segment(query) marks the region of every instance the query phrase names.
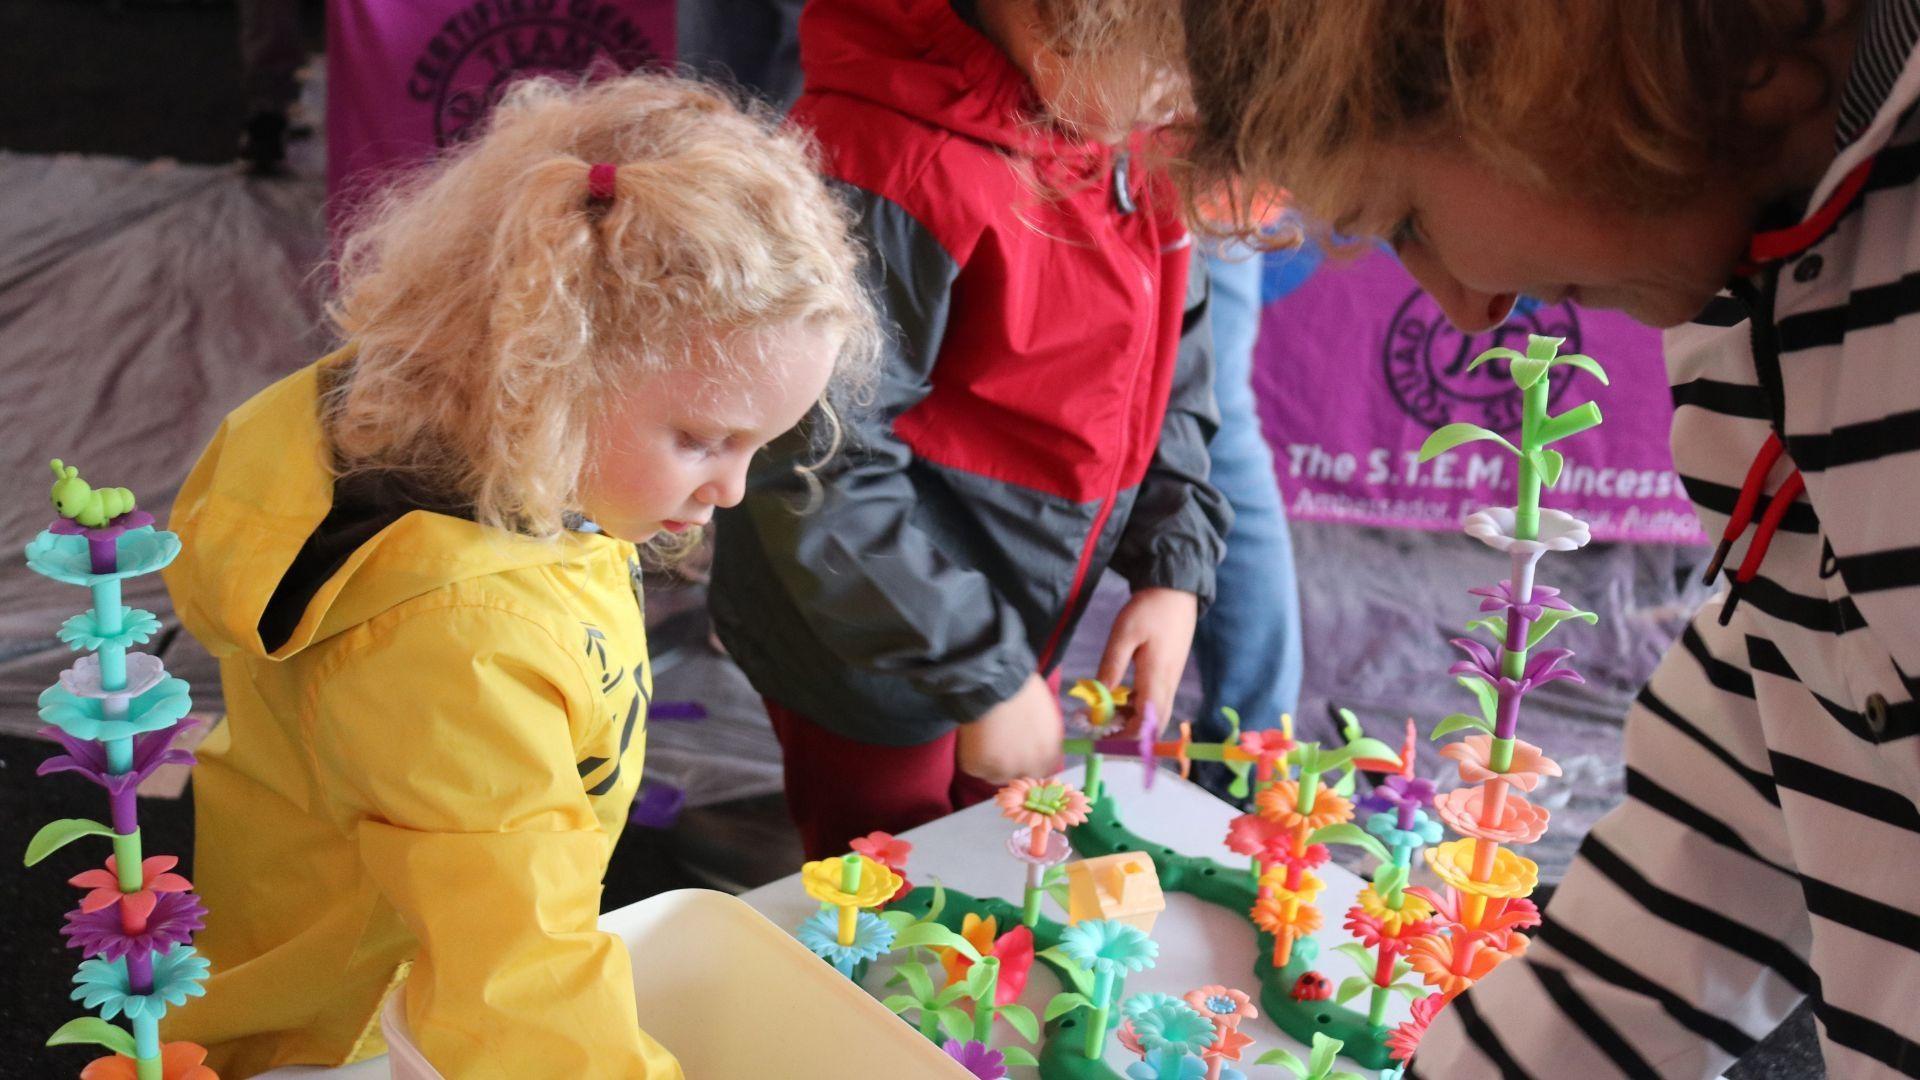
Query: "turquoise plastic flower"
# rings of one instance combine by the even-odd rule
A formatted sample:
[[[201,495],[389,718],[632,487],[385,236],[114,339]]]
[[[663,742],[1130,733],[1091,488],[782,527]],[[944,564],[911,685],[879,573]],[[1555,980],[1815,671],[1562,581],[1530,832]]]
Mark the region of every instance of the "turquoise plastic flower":
[[[133,994],[124,957],[111,960],[100,958],[83,961],[74,977],[76,988],[69,997],[92,1009],[98,1009],[102,1018],[111,1021],[123,1012],[131,1019],[151,1019],[157,1021],[165,1015],[168,1006],[181,1006],[192,996],[202,996],[210,964],[192,946],[180,945],[153,956],[153,989],[147,994]]]
[[[1365,829],[1389,847],[1399,847],[1410,848],[1435,844],[1443,839],[1445,830],[1441,823],[1430,818],[1424,811],[1416,810],[1414,814],[1414,828],[1410,830],[1399,830],[1397,814],[1391,810],[1373,814],[1366,819]]]
[[[1120,1010],[1123,1017],[1131,1020],[1148,1011],[1165,1006],[1184,1005],[1184,1000],[1176,996],[1162,993],[1142,992],[1127,998],[1121,1005]]]
[[[1135,1035],[1142,1047],[1150,1051],[1160,1051],[1199,1054],[1216,1038],[1213,1022],[1181,1000],[1158,994],[1168,999],[1136,1012],[1129,1012]]]
[[[863,911],[856,917],[854,939],[850,945],[841,945],[838,940],[838,911],[822,910],[806,920],[796,931],[796,938],[810,950],[843,972],[850,974],[855,967],[887,953],[890,949],[895,936],[895,928],[875,914]]]
[[[1059,944],[1062,951],[1083,968],[1097,973],[1103,971],[1117,975],[1152,968],[1157,958],[1158,945],[1144,932],[1128,924],[1114,920],[1087,920],[1073,925],[1062,933]]]
[[[111,634],[102,630],[95,612],[91,608],[67,619],[57,634],[60,640],[74,650],[97,651],[107,645],[129,648],[145,643],[161,629],[160,619],[152,612],[121,605],[122,630]]]
[[[48,687],[38,698],[40,719],[58,727],[76,738],[103,741],[127,738],[168,727],[185,717],[191,708],[190,686],[183,680],[168,675],[145,692],[130,700],[124,718],[107,720],[104,700],[77,696],[57,685]]]
[[[1166,1065],[1148,1060],[1136,1062],[1129,1066],[1125,1075],[1131,1080],[1205,1080],[1207,1069],[1201,1058],[1186,1056],[1179,1059],[1176,1065]],[[1245,1075],[1229,1066],[1223,1066],[1220,1075],[1220,1080],[1245,1080]]]
[[[164,568],[178,555],[182,543],[176,534],[144,526],[125,532],[117,541],[115,572],[104,574],[92,574],[87,537],[80,535],[60,535],[44,530],[26,546],[25,553],[30,568],[46,577],[70,584],[89,587],[102,582],[145,575]]]

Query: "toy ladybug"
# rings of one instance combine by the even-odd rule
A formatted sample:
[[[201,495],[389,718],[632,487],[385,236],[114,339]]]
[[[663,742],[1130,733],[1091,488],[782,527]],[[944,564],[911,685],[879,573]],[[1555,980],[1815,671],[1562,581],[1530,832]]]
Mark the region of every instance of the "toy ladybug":
[[[1330,981],[1318,972],[1308,971],[1298,978],[1291,992],[1291,996],[1297,1001],[1320,1001],[1329,999],[1332,995],[1332,987]]]

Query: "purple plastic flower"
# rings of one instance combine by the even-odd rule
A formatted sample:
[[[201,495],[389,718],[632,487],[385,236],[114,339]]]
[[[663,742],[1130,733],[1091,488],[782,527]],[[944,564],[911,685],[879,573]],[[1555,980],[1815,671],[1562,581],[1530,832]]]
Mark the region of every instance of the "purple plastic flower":
[[[133,736],[132,768],[125,774],[115,775],[110,772],[105,744],[98,741],[75,738],[58,727],[44,727],[40,732],[57,740],[66,752],[46,759],[38,767],[35,774],[43,776],[62,771],[77,772],[115,796],[135,788],[161,766],[170,764],[191,765],[196,761],[191,751],[172,747],[173,741],[187,730],[198,725],[199,720],[187,719],[161,729]]]
[[[1521,604],[1513,594],[1512,581],[1503,579],[1498,585],[1470,589],[1469,594],[1483,597],[1479,610],[1486,612],[1509,608],[1514,609],[1514,613],[1530,622],[1537,621],[1541,616],[1543,609],[1574,610],[1569,603],[1559,598],[1560,590],[1554,587],[1534,585],[1529,603]]]
[[[1356,809],[1364,813],[1378,813],[1390,811],[1413,811],[1431,805],[1438,789],[1431,779],[1394,775],[1387,778],[1357,802]]]
[[[942,1044],[945,1052],[970,1072],[978,1080],[1000,1080],[1008,1076],[1002,1054],[981,1042],[973,1041],[961,1042],[949,1039]]]
[[[1568,649],[1543,649],[1531,655],[1519,680],[1509,679],[1502,674],[1499,661],[1486,646],[1470,638],[1456,638],[1450,642],[1469,655],[1469,660],[1457,662],[1449,670],[1452,675],[1480,678],[1507,694],[1522,693],[1550,682],[1563,679],[1583,683],[1584,679],[1574,671],[1558,666],[1574,654]]]
[[[116,960],[135,950],[164,952],[176,945],[187,943],[204,924],[207,909],[197,896],[189,892],[164,892],[156,894],[156,902],[141,933],[129,934],[123,929],[122,912],[117,904],[89,912],[79,908],[69,912],[61,933],[68,937],[70,946],[80,949],[86,958],[100,957]]]

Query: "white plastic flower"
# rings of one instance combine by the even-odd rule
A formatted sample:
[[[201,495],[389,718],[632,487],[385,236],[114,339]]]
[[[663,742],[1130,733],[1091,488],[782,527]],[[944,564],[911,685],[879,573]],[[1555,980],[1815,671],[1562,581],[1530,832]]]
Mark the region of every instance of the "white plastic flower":
[[[1511,508],[1499,507],[1480,510],[1468,516],[1463,523],[1464,531],[1488,546],[1505,554],[1535,558],[1547,551],[1573,551],[1589,543],[1592,535],[1586,523],[1562,511],[1541,508],[1536,540],[1522,540],[1515,537],[1516,512]]]

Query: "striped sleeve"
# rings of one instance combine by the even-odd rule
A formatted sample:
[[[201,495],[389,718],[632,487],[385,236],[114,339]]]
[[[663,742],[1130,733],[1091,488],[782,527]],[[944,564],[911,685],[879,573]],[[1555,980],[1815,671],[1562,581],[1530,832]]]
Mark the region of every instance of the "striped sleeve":
[[[1451,1005],[1433,1023],[1410,1075],[1422,1077],[1715,1077],[1781,1020],[1813,986],[1810,927],[1795,874],[1742,633],[1717,625],[1718,604],[1711,604],[1664,659],[1630,713],[1627,730],[1628,800],[1594,827],[1556,894],[1525,958],[1507,963]]]

